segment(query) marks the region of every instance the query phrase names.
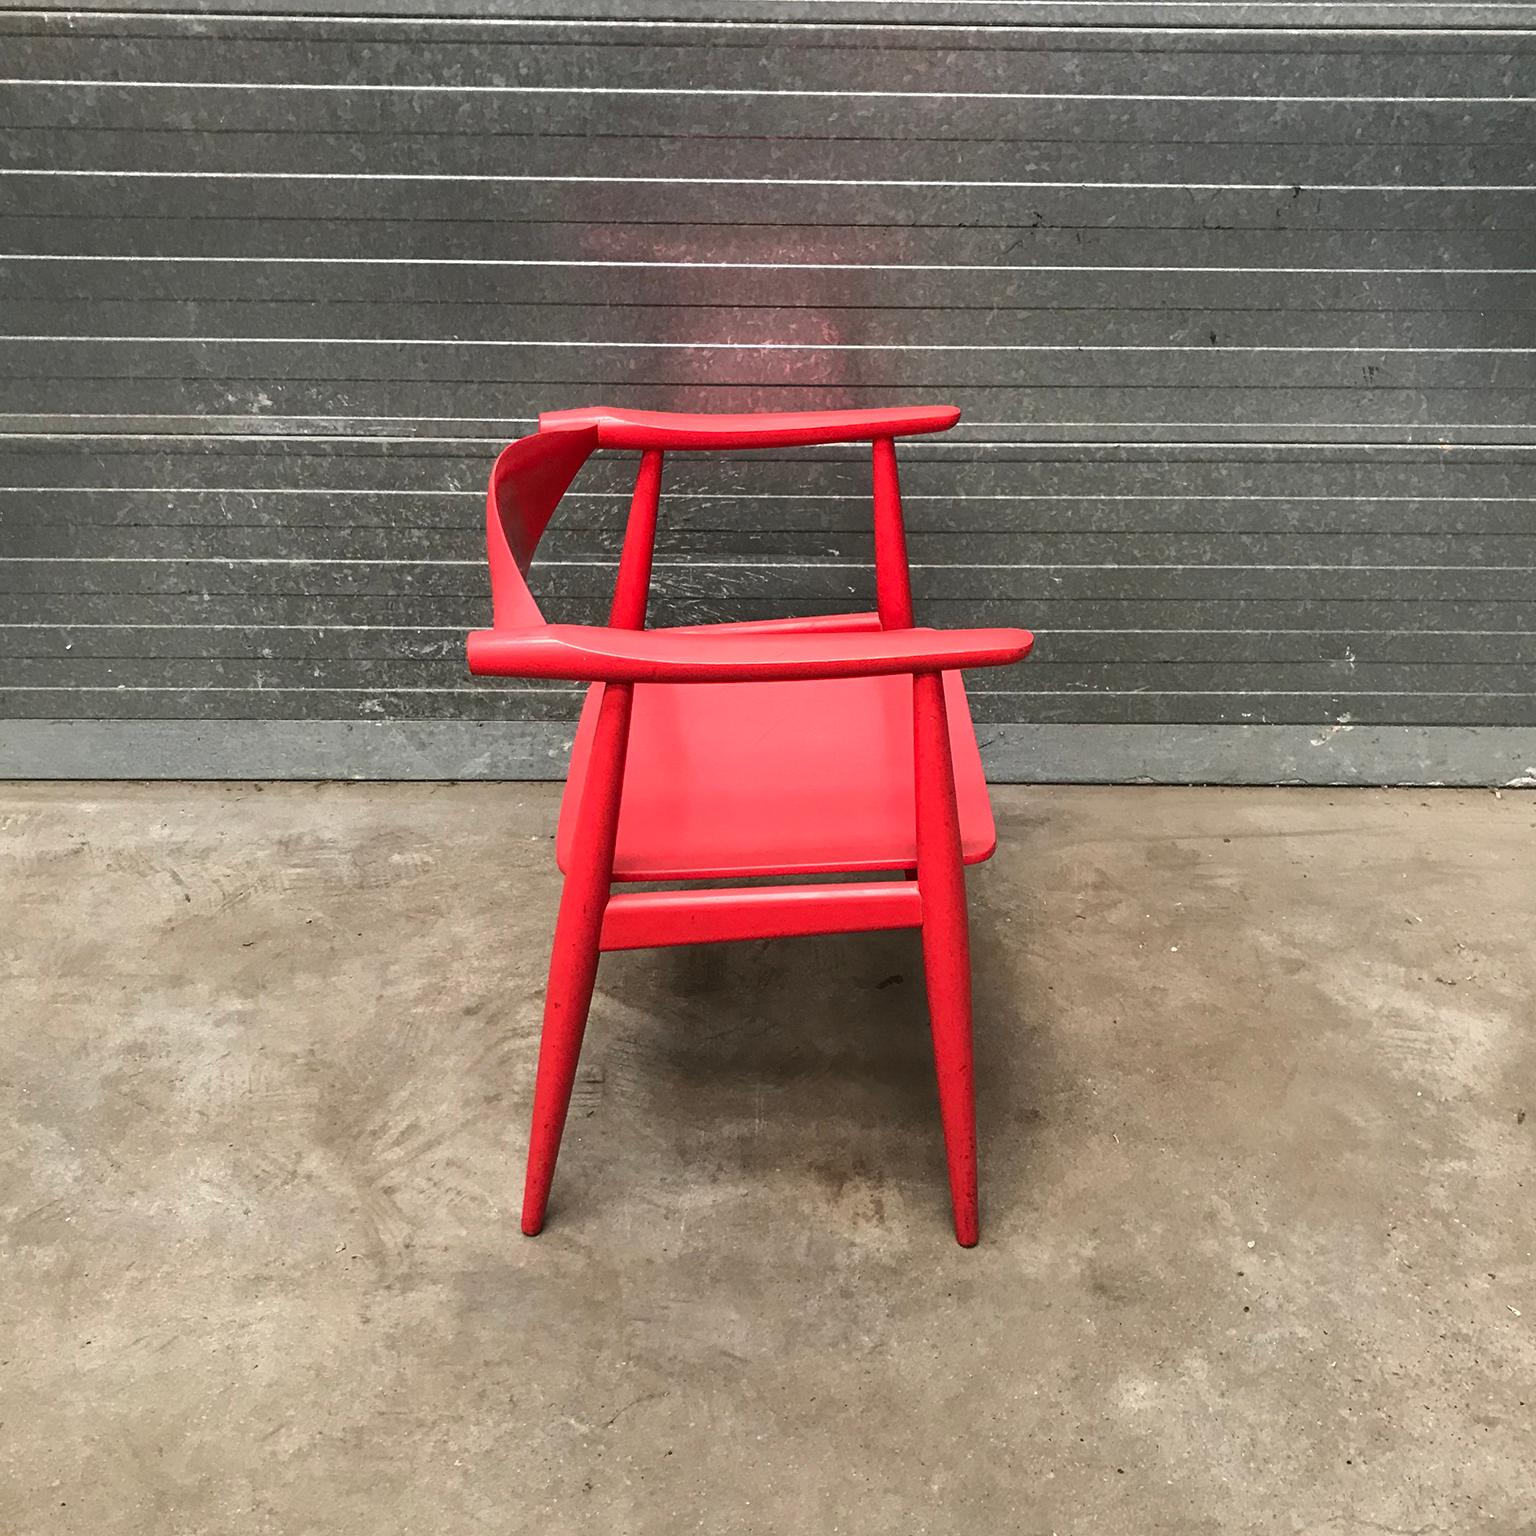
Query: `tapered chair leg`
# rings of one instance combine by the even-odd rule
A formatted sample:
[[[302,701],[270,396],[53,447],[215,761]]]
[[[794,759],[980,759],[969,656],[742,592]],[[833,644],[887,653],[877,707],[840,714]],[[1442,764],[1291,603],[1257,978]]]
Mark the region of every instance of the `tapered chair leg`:
[[[598,966],[602,924],[610,890],[632,696],[629,685],[606,687],[594,735],[567,873],[557,917],[538,1062],[521,1226],[527,1236],[541,1232],[569,1105]]]
[[[521,1225],[524,1233],[532,1236],[541,1231],[573,1087],[599,960],[598,944],[576,904],[586,902],[573,888],[587,882],[568,876],[557,921],[546,996],[536,1080]]]
[[[975,1123],[970,960],[965,886],[946,712],[940,675],[924,674],[914,679],[915,751],[918,875],[923,910],[922,937],[926,984],[956,1238],[963,1247],[975,1246],[979,1236],[978,1179]]]

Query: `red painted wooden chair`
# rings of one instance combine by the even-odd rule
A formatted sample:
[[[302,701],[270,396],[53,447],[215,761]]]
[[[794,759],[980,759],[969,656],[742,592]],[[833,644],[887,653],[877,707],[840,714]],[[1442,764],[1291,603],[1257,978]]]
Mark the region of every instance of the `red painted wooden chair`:
[[[967,1247],[978,1239],[968,928],[963,866],[989,857],[996,837],[960,668],[1013,664],[1028,654],[1033,637],[1021,629],[938,630],[915,628],[893,438],[948,429],[960,416],[951,406],[823,413],[702,416],[592,408],[543,414],[538,432],[507,446],[492,469],[486,517],[495,627],[468,635],[468,663],[473,674],[581,680],[592,684],[576,735],[556,843],[565,880],[556,925],[537,1074],[522,1223],[528,1235],[541,1231],[601,951],[692,943],[899,928],[920,929],[956,1236]],[[851,442],[872,442],[877,613],[645,630],[663,453]],[[542,532],[584,460],[598,447],[641,451],[608,626],[546,624],[524,580]],[[614,882],[679,882],[835,873],[887,873],[868,880],[615,894]]]

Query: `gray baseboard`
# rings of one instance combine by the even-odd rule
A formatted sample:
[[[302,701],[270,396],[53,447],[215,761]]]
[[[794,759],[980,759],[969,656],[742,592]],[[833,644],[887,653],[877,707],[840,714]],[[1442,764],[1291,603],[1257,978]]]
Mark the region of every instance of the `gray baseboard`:
[[[548,780],[563,777],[572,727],[549,722],[143,721],[0,721],[0,779],[213,779]],[[983,755],[993,782],[1372,785],[1481,785],[1536,788],[1536,727],[1381,726],[1079,725],[1012,725],[982,727]]]

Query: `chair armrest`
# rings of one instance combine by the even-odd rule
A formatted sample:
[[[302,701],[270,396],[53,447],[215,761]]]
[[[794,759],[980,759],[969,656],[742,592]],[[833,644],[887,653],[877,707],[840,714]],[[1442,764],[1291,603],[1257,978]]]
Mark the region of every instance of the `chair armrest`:
[[[561,427],[597,427],[599,447],[630,449],[664,449],[685,450],[746,449],[862,441],[947,430],[957,422],[961,413],[957,407],[943,405],[884,409],[794,413],[694,414],[616,409],[598,406],[542,413],[539,418],[540,431]]]
[[[598,626],[548,625],[525,629],[473,631],[467,638],[468,667],[472,674],[619,683],[642,682],[705,683],[823,679],[944,671],[1009,664],[1025,658],[1034,643],[1028,631],[1001,628],[945,631],[920,628],[859,633],[782,634],[778,635],[619,630]]]

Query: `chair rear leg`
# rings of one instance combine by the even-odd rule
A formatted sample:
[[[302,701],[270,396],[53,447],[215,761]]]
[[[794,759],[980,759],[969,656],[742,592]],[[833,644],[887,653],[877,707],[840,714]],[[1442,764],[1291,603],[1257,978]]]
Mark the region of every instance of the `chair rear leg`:
[[[965,883],[942,677],[926,673],[914,678],[914,697],[918,878],[923,910],[922,939],[927,993],[956,1238],[963,1247],[975,1246],[979,1236],[979,1222],[972,1035],[971,976]]]
[[[557,916],[538,1061],[521,1226],[527,1236],[542,1230],[599,963],[601,929],[611,884],[632,693],[628,685],[608,685],[600,706],[567,874]]]

